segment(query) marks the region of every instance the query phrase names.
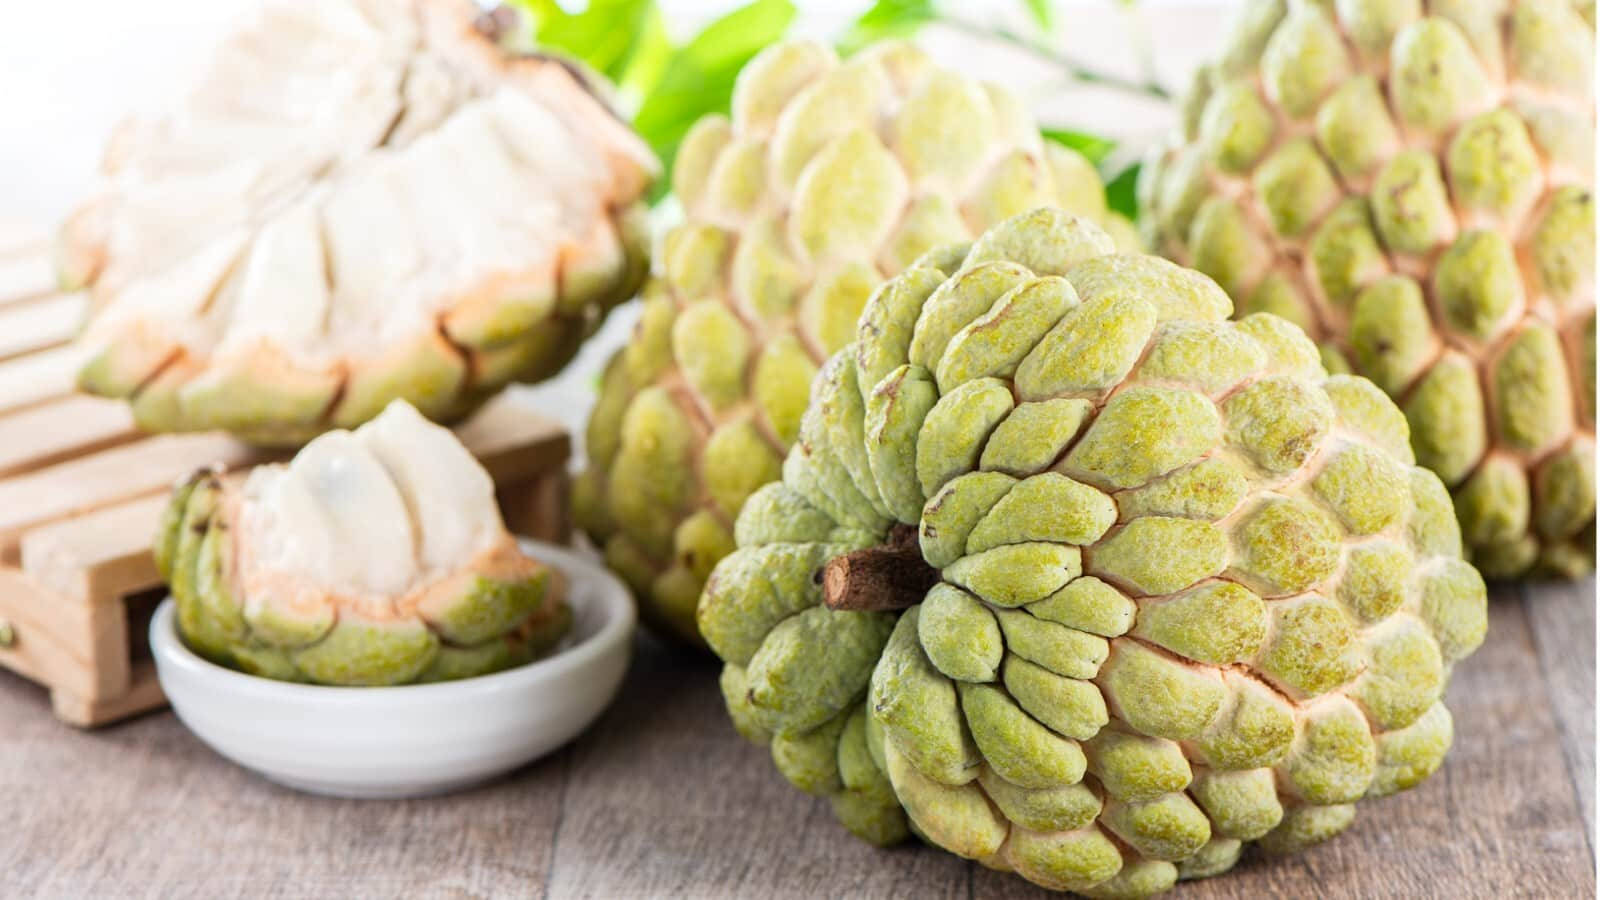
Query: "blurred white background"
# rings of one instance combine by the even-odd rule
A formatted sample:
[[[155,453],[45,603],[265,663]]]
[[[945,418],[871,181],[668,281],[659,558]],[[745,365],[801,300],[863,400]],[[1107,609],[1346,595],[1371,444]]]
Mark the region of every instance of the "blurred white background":
[[[0,29],[0,100],[4,108],[5,134],[0,151],[0,217],[49,221],[62,217],[90,187],[103,142],[115,122],[130,113],[156,111],[200,72],[215,41],[259,0],[83,0],[70,4],[13,1],[6,3],[6,27]],[[1058,43],[1061,51],[1108,71],[1137,77],[1136,35],[1144,30],[1157,48],[1154,65],[1164,84],[1181,85],[1194,64],[1216,41],[1230,0],[1147,0],[1134,8],[1113,0],[1059,0],[1061,25]],[[1001,47],[933,28],[920,41],[955,64],[1022,89],[1048,123],[1138,139],[1157,133],[1169,120],[1163,106],[1113,92],[1062,85],[1051,69]],[[801,11],[795,29],[810,35],[835,38],[852,19],[871,4],[865,0],[795,0]],[[671,28],[682,36],[739,4],[741,0],[661,0]],[[973,20],[986,21],[1021,9],[1015,0],[956,0],[943,5]]]
[[[0,220],[50,223],[59,220],[92,189],[102,146],[112,127],[126,115],[157,112],[201,73],[213,44],[260,0],[83,0],[70,4],[6,0],[6,26],[0,29],[0,98],[5,124],[0,146]],[[1195,65],[1215,48],[1234,0],[1145,0],[1134,6],[1111,0],[1058,0],[1057,50],[1103,71],[1138,79],[1147,64],[1168,88],[1181,89]],[[951,65],[1011,85],[1027,98],[1046,125],[1081,129],[1127,141],[1121,163],[1172,124],[1171,105],[1111,90],[1064,83],[1058,70],[1000,45],[935,27],[922,33],[918,41]],[[562,377],[527,393],[527,397],[580,432],[592,399],[592,376],[632,325],[631,307],[623,307]],[[794,0],[800,9],[794,31],[832,40],[870,4],[870,0]],[[742,4],[742,0],[660,0],[674,38],[684,38],[715,17]],[[1023,28],[1018,0],[948,0],[940,7],[978,23],[1006,19]],[[583,0],[560,0],[564,6],[582,5]]]

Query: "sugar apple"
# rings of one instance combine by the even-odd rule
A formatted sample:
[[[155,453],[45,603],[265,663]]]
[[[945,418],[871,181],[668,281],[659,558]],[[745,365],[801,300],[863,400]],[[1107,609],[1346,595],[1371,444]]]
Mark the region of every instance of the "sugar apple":
[[[648,147],[613,116],[584,72],[560,59],[504,51],[494,42],[501,18],[479,16],[469,0],[276,0],[222,46],[208,74],[171,116],[122,128],[106,153],[104,190],[70,218],[61,239],[63,281],[91,291],[93,310],[82,337],[87,359],[79,384],[91,393],[128,398],[139,424],[154,431],[224,428],[263,444],[297,444],[330,427],[355,427],[401,397],[435,420],[458,418],[508,381],[541,379],[563,366],[611,305],[632,295],[647,269],[643,195],[659,168]]]
[[[154,539],[155,559],[177,602],[179,632],[190,648],[217,662],[270,678],[345,686],[437,681],[489,673],[531,660],[554,646],[572,623],[559,574],[523,554],[501,522],[490,477],[450,431],[428,422],[410,405],[398,400],[356,432],[331,431],[310,442],[290,463],[257,467],[241,480],[203,469],[176,488]]]
[[[646,621],[665,632],[695,643],[694,607],[710,567],[733,547],[732,524],[747,496],[779,475],[782,457],[796,436],[810,381],[823,359],[851,338],[859,312],[873,288],[932,246],[969,237],[989,224],[1042,204],[1058,205],[1099,220],[1129,243],[1138,240],[1130,224],[1106,209],[1103,185],[1087,161],[1069,150],[1042,142],[1035,123],[1012,93],[935,66],[922,52],[905,43],[882,43],[842,62],[824,45],[802,41],[768,47],[739,74],[730,117],[702,118],[685,137],[672,178],[687,219],[664,237],[634,339],[610,361],[587,430],[588,465],[575,489],[576,517],[639,597]]]
[[[1330,368],[1351,367],[1391,393],[1409,419],[1414,453],[1452,489],[1470,557],[1487,576],[1577,575],[1593,569],[1595,541],[1594,6],[1561,0],[1414,2],[1410,0],[1250,0],[1218,63],[1203,68],[1186,106],[1182,134],[1147,169],[1139,189],[1153,249],[1214,277],[1232,295],[1241,314],[1270,310],[1299,324],[1325,345]]]
[[[1269,313],[1229,322],[1230,301],[1211,279],[1153,256],[1114,253],[1113,241],[1089,222],[1046,208],[1006,221],[972,243],[935,250],[872,294],[852,342],[822,368],[781,479],[746,502],[734,532],[739,547],[714,568],[697,611],[702,634],[725,663],[721,684],[736,727],[769,747],[779,770],[800,789],[829,798],[840,821],[865,840],[887,844],[913,831],[945,849],[1053,888],[1110,896],[1143,895],[1231,868],[1247,841],[1287,852],[1331,836],[1351,823],[1357,801],[1414,786],[1438,768],[1453,736],[1442,697],[1451,666],[1479,646],[1486,628],[1485,584],[1461,557],[1460,534],[1441,481],[1413,463],[1404,416],[1370,381],[1326,372],[1303,332]]]

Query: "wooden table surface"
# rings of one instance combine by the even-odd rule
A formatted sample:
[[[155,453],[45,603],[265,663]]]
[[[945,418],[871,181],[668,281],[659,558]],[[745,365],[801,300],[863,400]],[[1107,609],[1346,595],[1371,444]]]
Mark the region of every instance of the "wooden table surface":
[[[926,898],[1050,897],[1024,882],[923,846],[877,850],[846,835],[824,804],[787,786],[762,750],[738,738],[724,717],[712,662],[643,639],[616,706],[574,745],[494,783],[451,796],[399,802],[333,800],[281,789],[215,756],[166,711],[90,733],[73,730],[52,719],[43,690],[0,671],[0,896],[9,897],[732,897],[899,896]],[[1593,897],[1595,584],[1497,588],[1491,600],[1489,640],[1455,672],[1448,696],[1457,729],[1455,748],[1440,773],[1413,791],[1367,804],[1346,834],[1301,855],[1276,862],[1251,857],[1226,877],[1182,885],[1172,896],[1187,898],[1408,898]]]

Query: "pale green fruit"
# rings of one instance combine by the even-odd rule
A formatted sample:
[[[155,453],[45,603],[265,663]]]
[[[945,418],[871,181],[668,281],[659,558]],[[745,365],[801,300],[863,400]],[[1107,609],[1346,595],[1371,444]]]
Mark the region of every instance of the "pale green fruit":
[[[227,430],[258,444],[297,445],[328,429],[355,427],[402,398],[436,421],[461,419],[508,382],[542,380],[563,368],[614,305],[634,295],[647,270],[646,193],[661,169],[647,145],[607,108],[603,85],[567,60],[503,49],[471,3],[321,1],[270,5],[217,53],[212,69],[167,118],[122,129],[107,152],[105,185],[62,229],[60,252],[63,284],[92,293],[78,384],[88,392],[127,400],[139,425],[149,431]]]
[[[804,790],[836,797],[832,768],[808,763],[828,741],[859,762],[840,724],[864,716],[868,756],[843,824],[874,842],[912,832],[943,848],[1050,888],[1103,896],[1142,896],[1229,869],[1249,841],[1288,851],[1332,835],[1350,822],[1356,801],[1416,785],[1441,765],[1453,732],[1442,701],[1450,667],[1477,647],[1486,632],[1486,587],[1461,556],[1460,534],[1440,479],[1414,464],[1401,411],[1367,380],[1324,371],[1311,340],[1284,319],[1260,313],[1232,323],[1227,297],[1211,279],[1154,256],[1119,254],[1098,227],[1057,210],[1041,209],[1010,219],[968,244],[934,251],[872,294],[853,341],[823,366],[780,482],[762,487],[737,519],[737,548],[716,566],[697,607],[700,630],[725,663],[724,693],[741,734],[771,743],[782,772]]]
[[[781,460],[798,435],[811,381],[826,357],[853,338],[860,313],[874,289],[932,247],[969,239],[988,225],[1043,204],[1065,207],[1136,241],[1129,224],[1107,210],[1101,180],[1083,157],[1042,140],[1030,115],[1009,91],[944,70],[908,43],[882,43],[844,61],[818,42],[789,42],[763,50],[738,76],[731,117],[709,116],[690,129],[677,158],[672,184],[686,217],[661,243],[635,337],[609,361],[587,432],[588,469],[579,477],[574,498],[578,521],[632,588],[648,623],[682,640],[701,643],[694,621],[695,602],[713,565],[734,546],[733,524],[748,497],[780,476]],[[951,302],[987,304],[1009,286],[1005,271],[994,271]],[[899,282],[903,303],[920,306],[935,282]],[[926,381],[904,385],[907,403],[934,388]],[[860,449],[843,462],[863,474],[871,463]],[[885,323],[890,342],[908,337],[905,323]],[[897,412],[894,419],[873,425],[891,431],[914,419]]]
[[[1329,368],[1364,374],[1393,396],[1409,420],[1414,454],[1452,491],[1469,557],[1488,577],[1578,576],[1594,568],[1595,225],[1593,164],[1595,125],[1593,4],[1554,0],[1507,4],[1477,0],[1428,5],[1402,0],[1248,0],[1219,61],[1200,69],[1183,130],[1145,166],[1139,189],[1144,230],[1154,250],[1215,277],[1234,299],[1239,315],[1270,311],[1302,325],[1322,346]]]
[[[264,677],[342,686],[388,685],[469,677],[523,664],[550,650],[569,630],[572,618],[559,574],[522,554],[501,522],[489,476],[450,432],[423,419],[400,400],[355,432],[331,431],[312,442],[288,464],[257,467],[244,479],[204,469],[176,487],[155,538],[154,556],[176,602],[179,631],[188,646],[213,661]]]

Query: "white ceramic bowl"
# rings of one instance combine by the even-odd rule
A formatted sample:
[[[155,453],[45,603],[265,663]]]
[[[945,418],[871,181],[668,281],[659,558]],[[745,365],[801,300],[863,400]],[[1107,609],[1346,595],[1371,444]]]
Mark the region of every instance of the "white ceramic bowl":
[[[279,783],[313,793],[350,797],[393,798],[438,793],[466,786],[520,766],[570,741],[596,719],[616,694],[630,657],[636,614],[624,585],[598,565],[564,548],[523,540],[524,551],[567,574],[575,627],[553,654],[534,663],[490,675],[442,683],[392,687],[345,688],[288,683],[245,674],[209,662],[189,650],[178,637],[173,600],[162,603],[150,626],[150,642],[163,690],[183,723],[220,754]]]

